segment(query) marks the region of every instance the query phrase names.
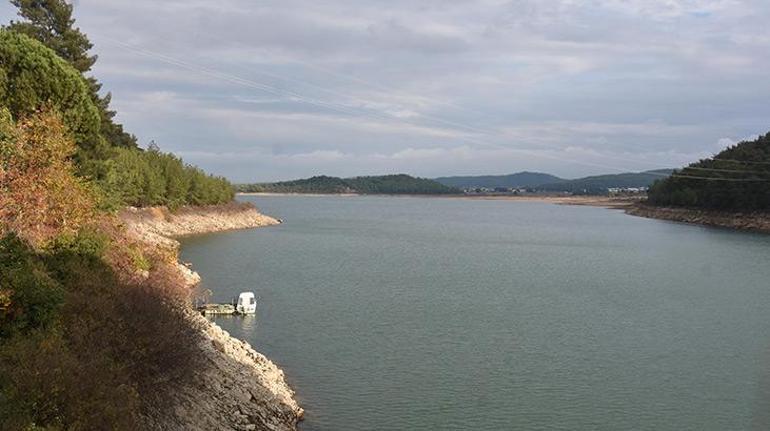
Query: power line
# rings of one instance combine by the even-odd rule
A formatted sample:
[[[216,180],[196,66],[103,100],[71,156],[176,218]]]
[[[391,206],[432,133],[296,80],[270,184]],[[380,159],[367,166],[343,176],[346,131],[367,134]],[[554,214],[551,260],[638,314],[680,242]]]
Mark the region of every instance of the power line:
[[[290,61],[326,74],[362,84],[391,93],[401,93],[396,96],[406,97],[411,95],[405,95],[398,90],[381,84],[368,81],[352,75],[345,74],[330,70],[309,62],[291,57]],[[357,97],[324,88],[318,85],[287,77],[256,70],[257,73],[283,80],[313,87],[328,93],[367,103],[371,102]],[[417,114],[422,118],[479,133],[489,136],[493,134],[486,130],[422,113]],[[462,111],[485,115],[488,115],[455,103],[443,100],[438,100],[417,94],[416,98],[427,100],[436,104],[448,106]],[[603,154],[598,154],[599,157],[638,164],[640,162],[651,167],[655,165],[640,160]],[[215,41],[233,43],[248,48],[252,47],[236,40],[227,40],[210,35],[207,38]],[[629,171],[629,169],[618,168],[596,165],[596,166],[623,172]],[[545,149],[562,150],[562,148],[555,146],[546,146]],[[510,149],[508,147],[497,145],[498,148]],[[269,52],[272,50],[264,47],[260,48]],[[579,162],[569,161],[573,163],[584,164]]]
[[[672,174],[671,177],[675,178],[690,179],[701,180],[714,181],[737,182],[770,182],[770,179],[744,179],[728,178],[708,177],[696,176],[676,174]]]
[[[352,111],[347,108],[340,108],[337,104],[329,103],[307,98],[291,91],[278,89],[272,86],[197,65],[166,55],[142,48],[138,48],[112,38],[104,37],[109,41],[137,54],[151,58],[179,67],[233,83],[268,92],[275,95],[282,96],[289,95],[298,101],[311,104],[350,115],[359,116],[374,117],[423,127],[424,126],[393,115],[386,116],[382,114],[362,113]],[[609,169],[621,172],[627,172],[627,169],[601,164],[572,160],[528,150],[511,148],[491,143],[487,141],[465,137],[455,137],[454,139],[488,147],[518,152],[532,156],[587,166]],[[473,127],[465,126],[469,129]]]
[[[747,161],[734,159],[730,159],[712,158],[712,160],[717,161],[719,161],[737,163],[751,164],[762,165],[770,165],[770,162],[751,161]]]
[[[272,86],[245,79],[219,71],[206,68],[172,57],[145,49],[135,47],[117,40],[106,38],[110,41],[128,50],[140,55],[158,60],[162,62],[225,81],[235,84],[244,86],[264,91],[277,96],[289,96],[303,102],[350,115],[357,115],[354,111],[346,110],[325,102],[307,98],[301,95],[285,90],[280,90]]]
[[[689,170],[687,169],[695,170],[715,172],[737,173],[744,174],[759,174],[770,175],[770,171],[753,171],[749,170],[729,169],[712,168],[698,167],[689,166],[681,169],[684,170]]]
[[[402,93],[396,95],[404,97],[413,96],[409,94],[405,95],[398,90],[379,83],[375,83],[360,78],[356,76],[342,73],[319,66],[313,63],[292,58],[288,61],[319,71],[328,75],[337,77],[392,93]],[[371,102],[352,95],[329,89],[313,83],[273,74],[259,70],[249,69],[258,73],[275,78],[313,87],[330,94],[344,97],[366,103]],[[486,135],[490,135],[489,131],[465,124],[449,121],[430,115],[419,113],[420,117]],[[449,101],[438,100],[422,95],[415,95],[416,98],[451,107],[463,111],[481,114],[483,113]],[[635,163],[647,163],[636,159],[605,155],[598,155],[601,157]],[[222,42],[234,43],[246,48],[252,47],[236,40],[226,40],[209,35],[210,39]],[[646,173],[662,176],[669,176],[664,174],[654,173],[647,171]],[[752,162],[759,164],[770,164],[763,162]],[[551,149],[560,149],[557,147],[545,147]],[[720,171],[714,167],[708,170]],[[690,168],[706,170],[708,168]],[[732,172],[726,169],[721,172]],[[260,49],[272,51],[264,47]],[[623,171],[627,169],[617,169]]]
[[[356,111],[347,106],[332,102],[327,102],[309,98],[293,91],[276,88],[276,87],[191,63],[166,55],[131,45],[111,38],[104,37],[109,41],[137,54],[158,60],[162,62],[229,82],[235,84],[263,91],[279,96],[289,96],[294,100],[353,116],[362,116],[382,120],[395,121],[421,127],[422,125],[388,113],[365,111]],[[467,137],[455,137],[454,139],[488,147],[522,153],[537,157],[594,167],[624,172],[629,170],[609,165],[578,161],[556,156],[552,156],[534,151],[507,147],[481,140]],[[485,130],[432,116],[419,114],[423,118],[487,135],[491,134]],[[342,94],[313,84],[308,84],[326,92],[371,104],[370,101]],[[735,170],[708,168],[683,168],[728,172],[740,172]],[[670,175],[647,170],[646,174],[665,178]],[[718,180],[710,177],[686,176],[676,175],[681,178],[686,177],[692,179]],[[748,162],[725,159],[713,159],[715,160],[745,163],[770,164],[761,162]],[[283,79],[287,78],[263,72],[257,72],[263,75]],[[619,158],[608,156],[612,158],[638,163],[638,160]],[[365,80],[357,80],[368,84]]]
[[[384,91],[402,98],[406,97],[427,100],[433,103],[451,107],[457,109],[484,115],[484,113],[463,106],[450,101],[442,100],[438,100],[422,95],[405,94],[399,90],[380,83],[372,82],[350,74],[346,74],[323,67],[313,63],[295,58],[289,58],[288,61],[292,62],[323,73],[332,76],[347,80],[352,82],[356,82],[372,88]],[[220,43],[225,43],[236,44],[249,49],[253,47],[237,40],[221,38],[208,34],[208,39]],[[307,84],[306,82],[281,76],[276,76],[280,79],[288,80]],[[275,50],[262,46],[260,50],[275,54]],[[324,88],[313,84],[309,84],[318,88]]]

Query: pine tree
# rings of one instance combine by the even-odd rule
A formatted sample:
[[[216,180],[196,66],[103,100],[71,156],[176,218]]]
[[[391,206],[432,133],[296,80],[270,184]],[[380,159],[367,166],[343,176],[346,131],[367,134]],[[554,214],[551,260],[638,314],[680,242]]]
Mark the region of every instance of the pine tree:
[[[75,21],[72,17],[73,6],[62,0],[11,0],[11,3],[19,9],[18,13],[25,21],[11,21],[8,29],[25,34],[40,41],[74,66],[81,74],[89,71],[97,59],[96,55],[89,55],[88,52],[93,46],[85,35],[77,28],[73,27]]]
[[[73,6],[62,0],[11,0],[12,4],[18,8],[18,15],[24,20],[20,21],[12,21],[6,28],[13,31],[24,34],[38,40],[56,52],[59,56],[67,61],[82,74],[88,72],[96,61],[98,56],[88,54],[93,45],[84,33],[74,26],[75,20],[72,16]],[[101,124],[100,133],[112,146],[121,147],[137,147],[136,138],[123,130],[123,126],[114,121],[115,111],[109,109],[111,98],[110,92],[102,98],[99,94],[102,85],[93,77],[86,77],[90,91],[90,96],[99,110]]]

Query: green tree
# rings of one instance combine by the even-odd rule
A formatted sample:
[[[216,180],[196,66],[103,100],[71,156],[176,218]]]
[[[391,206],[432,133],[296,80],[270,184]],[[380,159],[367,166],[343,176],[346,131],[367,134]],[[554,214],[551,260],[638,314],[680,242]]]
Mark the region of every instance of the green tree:
[[[96,55],[88,54],[93,46],[85,34],[78,28],[74,27],[75,20],[72,16],[73,6],[62,0],[11,0],[12,4],[18,8],[18,15],[24,20],[20,21],[11,21],[6,29],[23,34],[39,41],[51,49],[60,57],[68,62],[83,75],[90,70],[97,59]],[[137,147],[136,138],[123,130],[123,126],[114,121],[116,112],[109,109],[112,94],[108,93],[103,97],[99,96],[102,85],[93,77],[86,77],[91,99],[99,110],[100,124],[100,131],[103,137],[113,146],[127,147]]]
[[[54,322],[63,299],[63,292],[60,286],[47,274],[43,265],[36,261],[34,252],[30,246],[14,234],[10,233],[0,239],[0,291],[8,292],[9,299],[8,304],[0,309],[0,340],[14,335],[27,333],[34,330],[43,329],[48,329]]]
[[[11,117],[9,122],[24,120],[43,110],[60,114],[65,127],[77,146],[75,158],[78,175],[92,180],[104,191],[104,207],[114,208],[124,205],[145,206],[166,205],[173,209],[183,205],[202,205],[224,203],[233,199],[232,185],[225,179],[208,175],[200,169],[185,165],[182,160],[168,153],[163,153],[155,146],[146,151],[139,150],[134,137],[124,132],[122,126],[113,121],[114,111],[109,110],[110,94],[102,98],[97,95],[101,85],[93,78],[84,78],[82,74],[90,69],[96,57],[87,55],[91,45],[79,29],[73,28],[72,7],[62,0],[14,0],[13,4],[18,7],[24,22],[14,22],[0,31],[0,105],[7,107]]]
[[[145,154],[149,164],[162,178],[164,185],[164,196],[163,203],[173,210],[183,205],[187,202],[187,197],[190,186],[190,179],[186,173],[183,161],[179,158],[169,153],[162,153],[153,140]]]
[[[658,181],[650,188],[648,202],[657,205],[683,206],[736,211],[770,210],[770,137],[770,133],[753,141],[746,141],[730,147],[711,158],[703,159],[675,172],[671,177]]]
[[[11,21],[7,28],[11,30],[24,34],[36,39],[55,51],[60,57],[66,60],[81,73],[89,71],[97,58],[94,54],[89,56],[88,52],[93,46],[85,35],[77,28],[73,27],[75,21],[72,17],[73,6],[62,0],[11,0],[12,4],[18,8],[18,13],[25,21]]]
[[[100,134],[100,119],[98,109],[93,102],[86,82],[76,70],[47,47],[29,37],[12,31],[0,30],[0,104],[8,107],[15,120],[34,114],[42,108],[49,107],[61,113],[65,124],[73,136],[81,151],[80,158],[97,157],[105,157],[107,146]]]

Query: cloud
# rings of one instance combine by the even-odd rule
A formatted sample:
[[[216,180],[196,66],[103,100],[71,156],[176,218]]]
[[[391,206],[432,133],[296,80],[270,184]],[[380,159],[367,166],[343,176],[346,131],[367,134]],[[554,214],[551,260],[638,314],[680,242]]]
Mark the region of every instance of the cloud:
[[[93,72],[112,93],[119,120],[145,144],[151,139],[207,169],[240,181],[282,179],[323,173],[333,175],[404,172],[425,176],[541,169],[564,176],[677,166],[711,153],[744,137],[766,132],[770,115],[770,83],[765,76],[770,64],[770,38],[763,29],[770,16],[770,4],[761,0],[567,0],[389,1],[386,7],[374,0],[307,1],[189,0],[80,0],[76,6],[77,23],[94,43],[99,59]],[[13,17],[13,7],[0,4],[1,16]]]

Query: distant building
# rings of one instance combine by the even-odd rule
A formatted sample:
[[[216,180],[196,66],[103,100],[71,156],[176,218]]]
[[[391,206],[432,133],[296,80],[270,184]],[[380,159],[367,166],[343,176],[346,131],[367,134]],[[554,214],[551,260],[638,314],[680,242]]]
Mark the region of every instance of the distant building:
[[[619,188],[607,188],[609,196],[628,195],[638,195],[647,193],[649,187],[629,187],[623,188],[617,187]]]

